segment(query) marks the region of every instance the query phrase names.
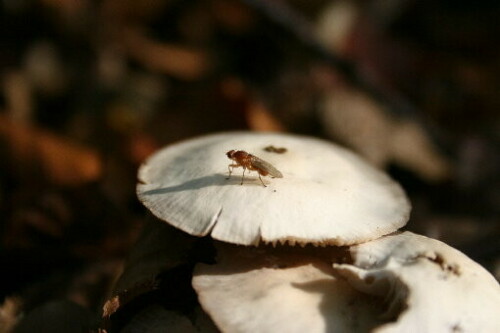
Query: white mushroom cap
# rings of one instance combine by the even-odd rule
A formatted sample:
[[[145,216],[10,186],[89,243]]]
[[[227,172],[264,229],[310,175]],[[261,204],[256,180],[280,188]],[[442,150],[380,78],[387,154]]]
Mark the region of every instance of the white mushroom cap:
[[[305,243],[342,245],[360,243],[393,232],[405,224],[409,215],[410,205],[404,192],[398,184],[351,152],[331,143],[307,137],[282,134],[268,134],[243,132],[210,135],[175,144],[159,151],[143,164],[139,171],[138,197],[151,212],[159,218],[192,235],[203,236],[209,234],[215,239],[243,245],[282,241]],[[270,163],[283,174],[283,178],[276,179],[263,177],[268,187],[262,186],[255,172],[245,175],[244,185],[240,186],[242,168],[235,169],[231,180],[226,179],[230,162],[225,153],[233,149],[246,151]],[[284,153],[269,152],[263,149],[269,146],[287,149]]]
[[[327,264],[340,258],[337,247],[329,247],[316,250],[286,247],[274,249],[242,247],[217,243],[218,256],[216,265],[197,264],[194,271],[193,286],[197,293],[201,305],[222,332],[463,332],[500,332],[500,286],[490,273],[462,253],[441,242],[408,232],[389,236],[348,248],[353,260],[352,264]]]
[[[370,294],[384,296],[388,299],[390,306],[387,315],[394,315],[403,310],[396,322],[386,324],[377,329],[377,332],[500,332],[500,286],[490,273],[459,251],[439,241],[411,233],[406,232],[398,235],[388,236],[366,243],[354,246],[350,249],[354,260],[353,264],[333,265],[337,272],[346,278],[351,285],[359,290]]]
[[[201,305],[222,332],[307,332],[311,333],[322,332],[366,332],[384,322],[379,319],[380,309],[383,305],[383,300],[357,291],[344,281],[334,277],[334,271],[329,261],[309,255],[291,254],[286,249],[280,253],[259,248],[218,245],[218,260],[216,265],[198,264],[194,269],[193,286],[197,293]],[[335,252],[333,248],[324,248],[324,252]]]

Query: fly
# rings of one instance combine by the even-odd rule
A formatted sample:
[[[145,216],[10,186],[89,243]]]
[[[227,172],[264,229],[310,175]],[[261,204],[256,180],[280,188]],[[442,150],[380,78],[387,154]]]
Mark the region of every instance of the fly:
[[[263,160],[258,157],[241,150],[231,150],[226,153],[227,157],[235,162],[235,163],[228,165],[229,175],[227,179],[229,179],[232,173],[232,170],[237,167],[243,167],[243,173],[241,181],[241,185],[243,184],[245,172],[248,168],[249,171],[257,171],[260,180],[263,186],[266,187],[260,175],[265,176],[269,175],[276,178],[283,178],[282,173],[269,163]]]

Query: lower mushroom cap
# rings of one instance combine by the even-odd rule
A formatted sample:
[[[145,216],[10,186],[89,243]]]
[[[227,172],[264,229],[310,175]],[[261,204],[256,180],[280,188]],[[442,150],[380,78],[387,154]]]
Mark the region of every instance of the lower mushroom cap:
[[[500,287],[497,281],[483,268],[462,253],[441,242],[408,232],[399,234],[388,236],[348,248],[353,262],[330,265],[340,248],[329,247],[312,251],[305,249],[278,251],[279,249],[246,248],[224,245],[218,247],[219,259],[216,265],[196,265],[193,286],[197,292],[201,304],[222,331],[231,332],[464,332],[500,332]]]
[[[268,242],[286,241],[304,243],[344,245],[360,243],[392,232],[403,226],[408,220],[410,205],[401,187],[382,172],[372,167],[354,154],[336,145],[320,140],[293,135],[238,132],[206,136],[176,144],[161,150],[149,159],[139,170],[138,198],[157,217],[192,235],[202,236],[210,234],[213,238],[231,243],[246,245],[257,244],[261,241]],[[256,173],[245,175],[246,181],[240,186],[241,168],[234,170],[232,179],[226,180],[228,165],[233,162],[226,158],[225,153],[233,149],[244,150],[255,155],[269,163],[283,174],[283,179],[263,177],[268,187],[262,186]],[[280,153],[265,148],[270,146],[283,148]]]
[[[364,332],[382,323],[378,318],[382,304],[382,299],[356,291],[344,281],[334,277],[332,268],[327,261],[307,255],[290,255],[285,252],[279,253],[259,249],[238,247],[218,244],[219,259],[216,265],[199,264],[195,269],[193,284],[202,306],[208,313],[222,332]]]

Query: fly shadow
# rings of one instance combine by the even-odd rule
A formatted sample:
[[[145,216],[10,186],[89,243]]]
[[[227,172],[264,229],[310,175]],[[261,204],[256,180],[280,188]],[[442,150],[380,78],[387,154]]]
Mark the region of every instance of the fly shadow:
[[[215,174],[196,178],[177,185],[145,191],[141,195],[154,195],[185,191],[194,190],[198,190],[206,187],[215,186],[227,186],[229,185],[234,186],[238,185],[239,187],[241,181],[240,177],[233,176],[228,179],[227,175],[219,173],[220,174]],[[247,181],[249,182],[245,182],[245,186],[249,185],[252,186],[262,186],[256,182],[252,181]]]

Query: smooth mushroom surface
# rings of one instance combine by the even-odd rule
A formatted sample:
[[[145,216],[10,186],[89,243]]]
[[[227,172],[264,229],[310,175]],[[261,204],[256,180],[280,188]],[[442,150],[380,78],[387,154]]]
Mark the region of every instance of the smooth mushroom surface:
[[[407,222],[410,210],[410,204],[402,188],[384,173],[376,169],[353,153],[332,143],[308,137],[284,134],[233,132],[201,137],[175,144],[160,150],[145,162],[139,170],[137,192],[139,199],[155,216],[192,235],[201,236],[209,234],[215,239],[243,245],[254,245],[260,242],[278,242],[347,245],[374,239],[397,230]],[[267,188],[260,181],[257,173],[247,171],[241,186],[243,168],[234,168],[231,178],[227,179],[229,164],[234,163],[225,156],[229,150],[243,150],[269,163],[283,174],[283,178],[261,177]]]
[[[500,332],[500,285],[488,271],[459,251],[439,241],[405,231],[403,234],[387,236],[370,242],[350,247],[353,264],[334,264],[335,270],[355,288],[366,293],[385,297],[390,305],[386,315],[390,317],[403,310],[396,322],[384,324],[375,331],[379,332]]]
[[[334,276],[334,271],[329,261],[323,253],[336,252],[338,248],[320,248],[323,254],[316,256],[299,247],[305,254],[294,253],[285,249],[279,253],[273,249],[267,249],[218,244],[218,255],[217,264],[213,265],[199,264],[195,267],[193,283],[201,305],[222,332],[366,332],[386,321],[379,318],[384,308],[383,299],[360,292],[353,288],[345,281]]]

